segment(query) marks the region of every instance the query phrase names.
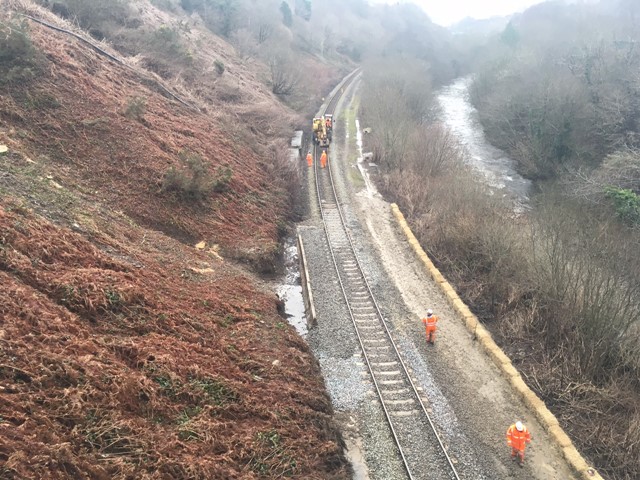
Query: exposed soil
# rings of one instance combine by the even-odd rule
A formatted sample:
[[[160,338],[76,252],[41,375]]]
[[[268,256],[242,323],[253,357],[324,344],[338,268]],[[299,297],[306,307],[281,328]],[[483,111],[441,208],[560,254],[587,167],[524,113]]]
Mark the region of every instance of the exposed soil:
[[[290,130],[297,117],[256,85],[250,74],[236,88],[241,98],[231,114],[223,114],[210,104],[199,113],[169,99],[131,69],[109,60],[79,40],[31,23],[30,36],[41,55],[39,77],[22,85],[0,85],[0,143],[8,145],[10,153],[0,156],[0,468],[0,479],[74,478],[252,478],[284,476],[309,479],[347,478],[349,474],[318,365],[301,339],[278,313],[278,298],[251,272],[272,270],[281,247],[279,241],[289,215],[289,194],[275,178],[273,166],[264,156],[270,145],[264,140]],[[186,199],[162,187],[170,167],[186,171],[180,154],[199,157],[213,177],[222,168],[232,170],[228,185],[198,199]],[[145,98],[146,110],[132,119],[124,113],[134,97]],[[266,120],[275,115],[281,120],[274,131]],[[195,98],[201,107],[214,98]]]
[[[57,33],[34,24],[31,35],[47,57],[41,78],[24,88],[0,97],[0,120],[12,126],[8,133],[8,144],[48,167],[56,182],[71,190],[86,192],[101,202],[124,212],[141,224],[193,243],[203,238],[222,245],[234,256],[253,251],[256,258],[263,252],[273,253],[277,246],[277,218],[284,216],[286,196],[269,186],[269,173],[256,153],[232,138],[214,117],[195,113],[183,106],[169,101],[140,83],[140,78],[131,71],[106,59],[88,47]],[[197,202],[186,202],[162,190],[163,181],[170,168],[185,170],[180,158],[181,153],[199,157],[207,164],[212,176],[220,168],[231,168],[232,176],[226,191]],[[146,111],[140,120],[129,118],[124,114],[128,104],[136,96],[146,98]]]

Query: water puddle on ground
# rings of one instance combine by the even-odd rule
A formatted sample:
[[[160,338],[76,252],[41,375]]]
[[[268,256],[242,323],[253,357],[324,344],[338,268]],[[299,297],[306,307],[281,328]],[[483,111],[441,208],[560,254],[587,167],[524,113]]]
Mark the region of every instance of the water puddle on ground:
[[[284,308],[288,323],[295,327],[297,331],[302,337],[306,338],[308,331],[299,265],[299,255],[295,237],[286,238],[284,246],[283,258],[284,262],[284,275],[276,289],[277,296],[284,302]],[[347,426],[341,425],[345,439],[345,455],[353,470],[353,480],[370,480],[369,473],[365,459],[361,438],[351,431],[353,424]],[[349,432],[345,435],[345,430]]]
[[[288,323],[295,327],[298,333],[304,338],[306,337],[308,332],[304,301],[299,268],[299,261],[298,250],[295,237],[290,237],[285,240],[283,258],[284,262],[285,274],[276,290],[277,295],[284,303],[284,308]]]
[[[355,439],[346,439],[345,441],[346,449],[345,454],[352,466],[353,470],[353,480],[370,480],[368,469],[364,457],[364,453],[362,449],[362,438],[357,438]]]
[[[357,165],[360,171],[366,187],[366,193],[368,197],[372,197],[377,194],[377,190],[370,178],[367,165],[374,166],[373,164],[365,164],[364,158],[363,147],[363,138],[362,131],[360,125],[359,119],[355,119],[356,129],[356,143],[358,154]]]

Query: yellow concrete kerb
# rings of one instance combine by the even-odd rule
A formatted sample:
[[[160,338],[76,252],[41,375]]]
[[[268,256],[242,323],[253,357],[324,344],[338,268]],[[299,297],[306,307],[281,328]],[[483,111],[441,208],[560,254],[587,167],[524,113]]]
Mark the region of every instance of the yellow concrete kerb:
[[[565,458],[573,468],[577,472],[581,474],[589,469],[588,465],[580,454],[575,447],[573,445],[563,448],[563,454]]]
[[[476,317],[472,315],[465,315],[464,317],[465,321],[465,325],[468,331],[472,333],[474,333],[478,325],[478,321]]]
[[[551,427],[550,427],[548,431],[549,435],[553,438],[555,442],[563,448],[568,447],[573,445],[570,439],[566,434],[562,428],[556,425]]]
[[[579,475],[582,480],[603,480],[597,471],[588,465],[559,424],[558,420],[548,409],[545,404],[526,384],[506,354],[496,345],[488,331],[482,326],[464,303],[460,299],[455,291],[442,275],[422,248],[407,223],[402,213],[396,204],[392,204],[391,209],[406,237],[418,257],[424,264],[426,269],[445,295],[455,311],[463,318],[468,331],[474,335],[483,350],[487,352],[489,356],[509,382],[515,391],[532,411],[548,433],[550,438],[562,451],[565,458],[574,471]]]

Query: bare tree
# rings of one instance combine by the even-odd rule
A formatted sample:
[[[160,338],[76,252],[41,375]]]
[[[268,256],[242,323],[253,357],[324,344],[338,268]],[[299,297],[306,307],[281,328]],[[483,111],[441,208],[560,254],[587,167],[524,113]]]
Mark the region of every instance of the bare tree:
[[[300,74],[289,54],[281,53],[272,56],[268,61],[270,72],[270,85],[273,93],[280,96],[287,96],[294,93],[300,81]]]
[[[449,130],[439,125],[432,125],[428,126],[420,126],[410,135],[409,144],[408,161],[412,168],[417,171],[421,171],[424,176],[431,177],[435,177],[453,169],[459,169],[462,165],[462,152],[455,138]]]
[[[258,49],[257,43],[252,34],[248,29],[242,28],[233,33],[231,38],[233,43],[241,57],[243,61],[244,61],[257,55]]]
[[[275,29],[275,26],[271,23],[262,20],[259,24],[256,30],[256,39],[258,44],[262,44],[266,41],[272,36]]]

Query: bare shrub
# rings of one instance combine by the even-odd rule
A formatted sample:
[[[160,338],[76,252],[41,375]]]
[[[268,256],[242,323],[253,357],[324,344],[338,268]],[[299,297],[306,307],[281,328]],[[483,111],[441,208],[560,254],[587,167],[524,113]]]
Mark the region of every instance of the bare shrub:
[[[550,73],[549,68],[544,66],[544,59],[535,57],[525,64],[515,66],[504,76],[494,72],[491,92],[474,98],[484,128],[491,142],[510,153],[517,162],[521,172],[531,178],[551,178],[579,158],[581,162],[589,163],[595,160],[597,134],[593,129],[593,113],[587,104],[588,93],[578,80],[565,71]]]
[[[243,28],[233,33],[231,39],[241,59],[245,61],[256,56],[258,52],[258,42],[254,38],[252,33],[249,29]]]
[[[613,375],[604,383],[597,384],[581,373],[579,359],[567,345],[561,344],[553,350],[545,350],[533,352],[530,343],[523,342],[519,345],[527,346],[529,355],[536,355],[536,361],[523,364],[524,376],[546,402],[553,405],[553,409],[569,435],[580,445],[581,450],[589,452],[590,460],[594,462],[603,477],[619,480],[636,478],[638,473],[638,461],[640,450],[640,402],[637,395],[637,380],[633,374]]]
[[[364,80],[360,113],[365,123],[372,128],[373,134],[369,136],[367,148],[373,152],[375,161],[385,171],[396,169],[402,171],[410,166],[412,159],[407,158],[407,153],[410,149],[409,144],[412,133],[417,127],[425,122],[432,100],[432,95],[426,70],[417,60],[411,61],[399,58],[390,58],[387,63],[373,62],[367,65]]]
[[[271,144],[268,149],[264,163],[264,167],[269,174],[269,177],[273,179],[274,183],[287,198],[287,202],[292,208],[289,210],[292,214],[290,219],[293,220],[302,213],[296,209],[304,203],[301,200],[303,195],[302,186],[302,180],[301,163],[298,161],[293,161],[290,156],[288,144],[284,141],[279,141]]]
[[[421,170],[422,174],[428,177],[434,177],[442,174],[447,171],[461,166],[461,161],[462,153],[456,140],[449,130],[439,125],[429,125],[427,126],[421,126],[411,133],[409,138],[408,161],[412,168],[417,168]]]
[[[147,35],[147,43],[148,49],[163,58],[186,65],[191,65],[194,60],[193,54],[189,50],[182,39],[182,35],[177,27],[164,25]]]
[[[623,189],[629,189],[640,194],[640,149],[634,148],[625,148],[606,157],[603,163],[593,176],[594,181],[601,186],[610,185]]]
[[[640,338],[640,282],[638,276],[640,265],[637,258],[636,248],[620,240],[626,236],[619,225],[612,223],[608,225],[563,198],[563,208],[558,205],[557,196],[549,194],[540,208],[533,235],[533,279],[538,286],[543,307],[543,317],[549,321],[543,327],[550,332],[548,339],[553,342],[567,341],[579,355],[582,373],[597,381],[604,379],[616,371],[632,368],[640,372],[640,364],[636,346]],[[618,230],[618,235],[605,234]],[[593,225],[599,225],[598,231],[594,231]]]
[[[146,98],[138,96],[133,96],[135,97],[130,98],[125,109],[124,113],[126,117],[139,121],[142,120],[146,111]]]
[[[288,96],[294,93],[301,79],[300,73],[293,60],[287,54],[281,53],[272,56],[268,61],[270,74],[269,83],[272,91],[275,95],[282,96]]]
[[[219,101],[219,102],[235,104],[243,103],[244,97],[244,91],[240,88],[239,84],[230,77],[221,77],[216,83],[214,94],[215,94],[215,99]]]
[[[487,187],[474,177],[474,173],[465,168],[451,171],[436,182],[431,182],[430,188],[435,199],[430,220],[431,228],[422,235],[425,244],[430,245],[434,256],[446,271],[453,271],[453,279],[481,317],[486,320],[491,320],[519,302],[529,288],[523,276],[522,250],[523,246],[522,221],[516,216],[508,203],[499,195],[491,194]]]
[[[561,181],[573,201],[579,201],[587,205],[595,212],[600,212],[601,217],[606,222],[613,212],[624,224],[637,229],[640,225],[640,150],[633,148],[625,148],[606,157],[602,164],[595,170],[580,169],[573,172]]]
[[[363,93],[363,105],[367,110],[372,112],[372,118],[367,117],[372,125],[384,122],[393,121],[411,122],[415,124],[421,124],[426,121],[433,102],[433,93],[431,87],[428,65],[414,58],[403,58],[398,56],[370,62],[365,67],[365,73]],[[392,93],[391,100],[385,97]],[[394,105],[394,101],[399,102],[400,105]],[[383,108],[378,110],[378,105]]]
[[[175,192],[181,199],[197,201],[202,200],[214,192],[220,193],[226,191],[233,176],[233,170],[229,167],[218,167],[215,175],[211,175],[208,170],[207,166],[198,155],[190,154],[186,152],[181,152],[180,157],[182,168],[177,168],[173,166],[169,169],[164,178],[162,190],[166,192]]]

